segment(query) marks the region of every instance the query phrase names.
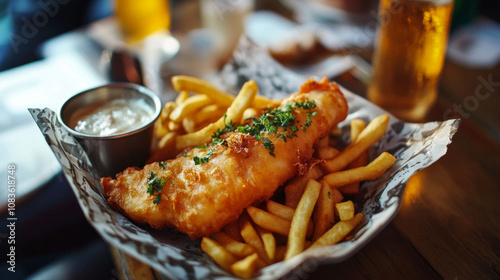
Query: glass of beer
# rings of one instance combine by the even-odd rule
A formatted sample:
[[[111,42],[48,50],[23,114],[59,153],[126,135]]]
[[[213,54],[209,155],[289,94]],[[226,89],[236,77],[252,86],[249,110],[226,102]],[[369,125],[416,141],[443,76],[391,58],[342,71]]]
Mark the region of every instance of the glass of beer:
[[[380,26],[373,59],[373,72],[367,94],[369,100],[392,113],[397,117],[409,121],[419,121],[423,118],[435,102],[437,95],[439,77],[444,64],[453,5],[453,0],[380,0],[379,9]]]
[[[162,30],[169,30],[170,26],[170,9],[169,0],[114,0],[115,15],[119,26],[125,41],[131,43],[139,41],[143,39],[147,36],[155,32]]]

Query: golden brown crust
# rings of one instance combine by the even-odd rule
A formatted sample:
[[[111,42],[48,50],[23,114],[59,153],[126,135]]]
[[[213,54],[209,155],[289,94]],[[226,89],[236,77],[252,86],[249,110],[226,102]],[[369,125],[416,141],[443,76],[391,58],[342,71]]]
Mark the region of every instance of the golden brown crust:
[[[303,84],[301,86],[299,90],[299,93],[308,93],[312,91],[328,91],[335,92],[340,91],[338,86],[335,82],[331,82],[325,77],[323,77],[322,80],[318,81],[312,78],[310,78]]]

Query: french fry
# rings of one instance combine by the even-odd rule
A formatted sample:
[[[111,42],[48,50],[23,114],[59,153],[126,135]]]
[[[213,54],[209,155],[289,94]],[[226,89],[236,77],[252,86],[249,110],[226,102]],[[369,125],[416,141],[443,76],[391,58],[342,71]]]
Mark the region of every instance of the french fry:
[[[269,201],[266,201],[266,208],[268,212],[274,215],[279,217],[290,221],[292,220],[295,209],[291,207],[287,206],[271,200],[267,200]]]
[[[219,104],[224,106],[229,107],[235,98],[234,95],[224,92],[219,90],[207,81],[193,77],[179,75],[172,77],[172,81],[175,91],[188,91],[194,93],[207,95],[214,100]],[[257,95],[256,98],[252,102],[252,106],[258,108],[262,108],[268,106],[274,106],[278,105],[282,101],[278,100],[274,100],[267,98],[263,96]]]
[[[212,239],[207,237],[203,237],[201,243],[201,247],[202,251],[206,253],[220,266],[226,271],[230,271],[231,265],[237,261],[236,257],[235,257],[227,250],[221,245]]]
[[[345,195],[355,195],[359,192],[360,182],[354,182],[338,188],[341,193]],[[368,154],[369,153],[365,152],[361,154],[361,155],[348,165],[347,169],[352,169],[360,167],[362,167],[368,164]]]
[[[179,105],[185,101],[185,100],[189,98],[189,93],[186,91],[181,91],[176,98],[175,101],[176,104]]]
[[[169,131],[166,125],[165,127],[160,119],[159,119],[155,122],[154,133],[155,137],[157,138],[161,138],[169,132]]]
[[[272,99],[259,95],[258,94],[252,104],[252,107],[256,108],[273,107],[278,106],[281,102],[281,100],[276,100]]]
[[[314,229],[314,234],[312,240],[315,241],[320,237],[329,229],[333,226],[335,222],[335,218],[334,207],[336,203],[340,202],[343,198],[339,191],[330,187],[325,181],[321,181],[321,189],[317,203],[317,208],[314,214],[314,220],[313,218],[315,224]]]
[[[304,191],[306,185],[309,179],[312,179],[316,180],[322,176],[323,172],[320,167],[320,166],[316,165],[307,172],[307,173],[301,176],[296,177],[287,184],[284,189],[285,193],[285,205],[295,208],[300,200]]]
[[[146,162],[148,163],[160,161],[170,158],[174,156],[176,152],[175,147],[175,138],[177,134],[174,132],[168,132],[162,137],[157,146],[152,153],[152,155],[148,161]]]
[[[362,154],[364,152],[381,138],[387,129],[389,120],[389,117],[386,113],[372,120],[364,130],[360,134],[358,138],[354,142],[350,144],[335,157],[322,163],[322,166],[329,172],[333,172],[341,170]]]
[[[364,152],[352,162],[347,166],[347,169],[350,169],[359,167],[364,166],[367,164],[368,164],[368,153],[366,152]]]
[[[210,104],[211,100],[208,96],[204,95],[196,95],[189,97],[181,103],[177,105],[177,107],[171,112],[169,116],[170,120],[174,121],[175,122],[179,122],[186,116],[200,108],[206,105]]]
[[[361,221],[363,217],[363,213],[357,213],[352,220],[341,221],[337,222],[334,226],[312,244],[308,249],[314,248],[320,246],[324,246],[333,245],[339,242],[347,236]]]
[[[244,112],[242,116],[241,123],[245,122],[245,121],[254,117],[257,116],[258,113],[256,109],[254,108],[247,108]]]
[[[271,262],[267,255],[264,245],[259,235],[251,223],[247,215],[241,215],[239,220],[240,226],[240,232],[242,237],[245,242],[253,247],[256,251],[259,256],[266,264],[270,264]]]
[[[264,245],[265,250],[267,254],[267,255],[271,262],[274,262],[276,249],[276,241],[273,234],[270,231],[266,230],[259,226],[256,226],[255,228],[259,235]]]
[[[364,121],[360,119],[353,119],[352,121],[351,119],[350,126],[351,130],[350,133],[351,142],[355,142],[357,139],[359,135],[366,127],[366,125]]]
[[[172,77],[171,81],[173,86],[176,91],[186,91],[194,93],[208,96],[219,104],[228,107],[230,106],[234,99],[234,96],[228,93],[223,92],[219,90],[209,82],[198,78],[187,76],[182,75],[178,75]]]
[[[176,141],[176,148],[179,150],[189,147],[202,145],[211,141],[211,136],[219,129],[223,129],[227,122],[240,120],[244,110],[249,107],[255,96],[258,90],[257,85],[252,79],[244,84],[240,92],[229,108],[227,109],[226,116],[221,118],[217,121],[195,132],[177,136]]]
[[[232,238],[230,236],[223,232],[219,232],[212,235],[211,238],[217,242],[225,248],[232,254],[236,257],[239,258],[243,258],[250,255],[254,253],[255,251],[253,247],[247,244],[240,242],[239,242]]]
[[[160,140],[158,144],[158,148],[163,149],[167,149],[172,147],[173,146],[172,144],[175,139],[176,133],[174,132],[169,132]]]
[[[267,200],[269,201],[266,201],[266,208],[268,212],[274,215],[289,221],[291,221],[295,212],[295,208],[290,207],[276,202],[271,200]],[[314,230],[314,225],[312,221],[311,220],[308,224],[307,229],[307,236],[311,236]]]
[[[247,208],[247,212],[254,222],[254,223],[267,230],[283,235],[287,236],[290,228],[290,221],[284,219],[271,214],[265,211],[255,207],[249,206]]]
[[[169,121],[167,125],[168,130],[171,131],[176,131],[176,132],[180,130],[182,127],[182,125],[178,123],[173,121]]]
[[[193,119],[194,118],[186,117],[182,119],[182,126],[184,130],[188,133],[191,133],[196,131],[196,125]]]
[[[162,137],[167,133],[170,131],[168,129],[169,115],[175,108],[177,106],[175,102],[167,102],[163,107],[158,120],[156,121],[155,126],[155,130],[154,134],[157,138],[161,138]]]
[[[167,102],[163,107],[160,115],[160,119],[163,123],[165,127],[166,125],[170,119],[169,118],[170,113],[177,107],[177,104],[173,101],[169,101],[171,102]]]
[[[361,132],[366,126],[365,121],[358,119],[354,119],[350,121],[351,130],[350,134],[351,142],[356,141],[358,137]],[[347,169],[351,169],[364,166],[368,164],[368,153],[365,151],[359,156],[350,163],[347,167]],[[359,192],[359,188],[360,182],[355,182],[349,184],[345,186],[340,187],[339,190],[342,194],[347,195],[354,195]]]
[[[182,125],[184,129],[187,133],[191,133],[196,131],[203,127],[203,123],[210,123],[217,120],[223,116],[227,109],[216,104],[209,104],[186,116],[182,120]]]
[[[254,253],[250,255],[241,260],[237,261],[231,265],[230,270],[233,274],[239,277],[247,279],[247,278],[251,278],[255,272],[258,268],[258,257],[257,253]]]
[[[307,223],[309,222],[321,189],[321,184],[312,179],[307,182],[306,189],[295,211],[294,216],[291,223],[286,254],[285,255],[285,260],[289,259],[298,254],[302,252],[304,249],[307,227]]]
[[[397,158],[386,152],[384,152],[366,166],[337,172],[331,173],[325,176],[324,175],[324,179],[331,187],[336,188],[355,182],[359,182],[367,180],[373,180],[381,176],[389,167],[393,165]]]
[[[342,221],[353,219],[355,211],[353,202],[349,200],[348,201],[336,203],[335,205],[335,209],[338,214],[339,219]]]
[[[330,146],[325,146],[327,147],[322,147],[318,149],[317,154],[318,152],[318,158],[324,160],[329,160],[333,158],[339,154],[340,152],[340,151]]]
[[[197,113],[192,115],[194,122],[198,125],[208,121],[216,120],[222,117],[226,111],[228,107],[224,107],[217,104],[212,104],[205,106],[198,111]]]

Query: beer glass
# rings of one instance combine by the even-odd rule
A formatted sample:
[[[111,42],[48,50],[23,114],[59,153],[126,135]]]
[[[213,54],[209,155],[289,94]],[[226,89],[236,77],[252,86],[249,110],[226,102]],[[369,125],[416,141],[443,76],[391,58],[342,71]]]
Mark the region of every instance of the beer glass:
[[[445,57],[453,4],[453,0],[380,0],[379,9],[380,26],[373,59],[373,72],[367,94],[369,100],[392,113],[397,117],[409,121],[419,121],[425,116],[436,100],[439,77],[443,67]]]
[[[119,26],[125,41],[131,43],[138,41],[155,32],[162,30],[169,30],[170,26],[170,11],[169,0],[114,0],[115,8],[115,15]]]

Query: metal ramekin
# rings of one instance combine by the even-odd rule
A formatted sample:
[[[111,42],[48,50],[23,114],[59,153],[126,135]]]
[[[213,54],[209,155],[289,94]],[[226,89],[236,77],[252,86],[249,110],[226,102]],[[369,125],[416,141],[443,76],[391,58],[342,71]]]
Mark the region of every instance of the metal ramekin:
[[[93,165],[101,177],[114,176],[128,167],[135,166],[142,167],[150,155],[154,127],[154,123],[160,115],[162,106],[160,100],[157,95],[150,90],[142,86],[128,83],[113,83],[84,91],[73,96],[62,105],[58,116],[61,123],[79,142],[86,152]],[[119,134],[108,136],[89,135],[76,131],[68,125],[71,116],[79,109],[98,103],[102,103],[110,101],[118,98],[143,98],[154,111],[152,119],[140,127],[131,131]]]

